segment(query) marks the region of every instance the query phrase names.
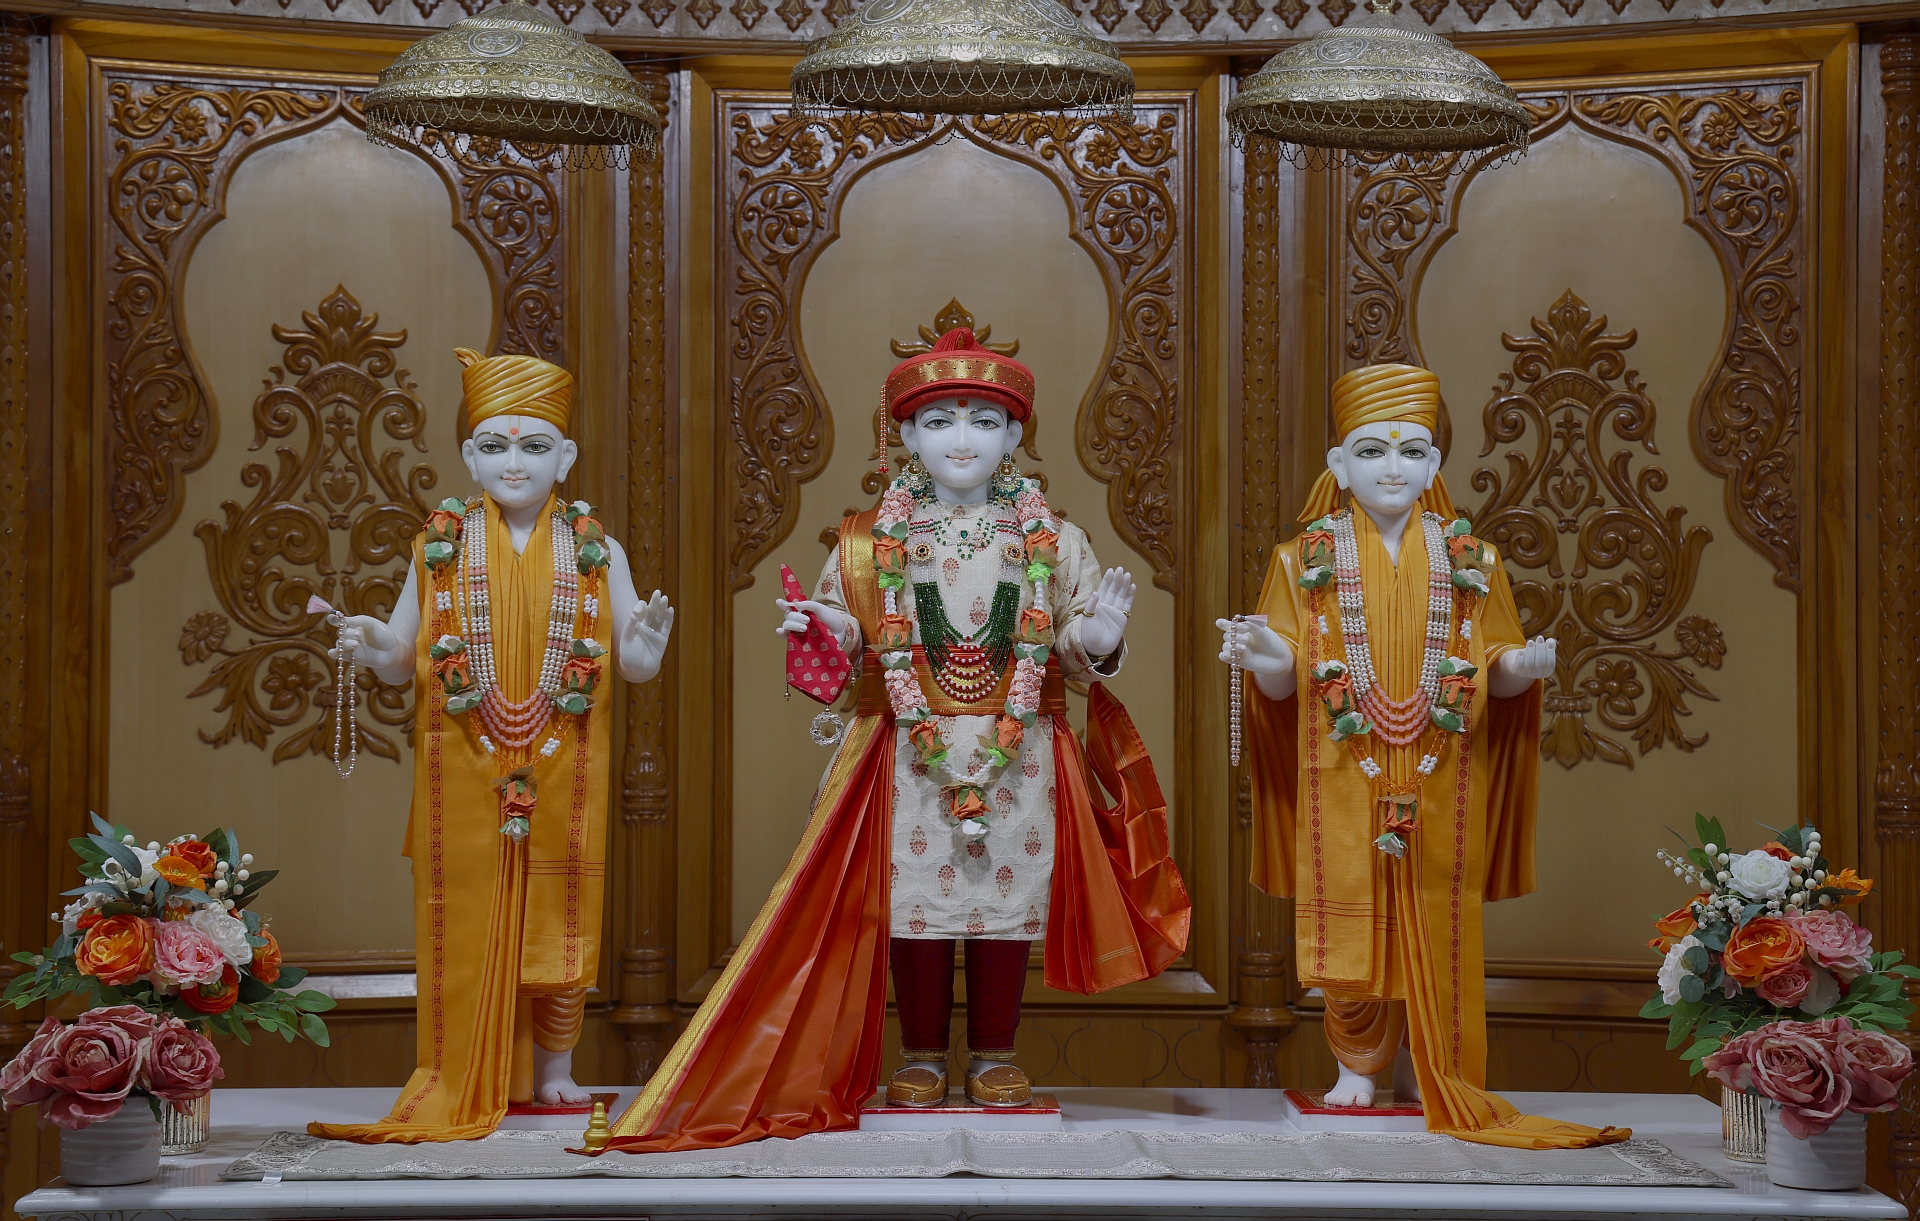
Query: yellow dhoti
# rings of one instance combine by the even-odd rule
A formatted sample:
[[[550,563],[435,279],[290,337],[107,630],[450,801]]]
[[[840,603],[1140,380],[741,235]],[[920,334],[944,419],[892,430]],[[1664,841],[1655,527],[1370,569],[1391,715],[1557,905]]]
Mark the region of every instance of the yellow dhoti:
[[[308,1125],[313,1135],[370,1142],[408,1142],[476,1139],[494,1131],[510,1103],[531,1098],[531,1048],[568,1051],[579,1036],[586,990],[597,970],[605,865],[609,746],[606,667],[594,706],[584,718],[555,715],[531,749],[536,798],[528,837],[518,842],[499,832],[504,821],[498,782],[515,762],[483,748],[478,711],[451,717],[427,651],[433,633],[423,631],[416,659],[415,785],[405,852],[413,860],[418,1001],[417,1067],[386,1120],[370,1125]],[[497,508],[488,500],[485,515],[494,653],[502,693],[511,701],[533,695],[549,630],[553,564],[548,507],[518,556]],[[433,588],[418,540],[413,552],[423,623],[432,623]],[[611,642],[606,615],[596,618],[595,637],[604,648]],[[550,755],[539,751],[549,737],[560,743]]]

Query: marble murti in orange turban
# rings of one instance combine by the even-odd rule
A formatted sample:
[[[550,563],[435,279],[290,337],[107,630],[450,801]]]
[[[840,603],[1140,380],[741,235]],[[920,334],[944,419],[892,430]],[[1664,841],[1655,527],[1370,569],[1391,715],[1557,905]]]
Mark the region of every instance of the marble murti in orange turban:
[[[564,436],[568,432],[573,375],[558,366],[539,358],[522,355],[483,356],[471,349],[455,348],[455,355],[462,362],[463,410],[469,432],[484,420],[506,414],[536,418],[552,424]]]
[[[1438,377],[1428,369],[1402,364],[1379,364],[1353,369],[1339,377],[1330,389],[1335,443],[1342,444],[1356,430],[1369,424],[1401,422],[1422,426],[1430,435],[1436,432],[1440,402]],[[1339,508],[1339,485],[1331,469],[1320,475],[1298,520],[1309,523]],[[1457,513],[1438,473],[1431,488],[1421,497],[1420,508],[1450,517]]]

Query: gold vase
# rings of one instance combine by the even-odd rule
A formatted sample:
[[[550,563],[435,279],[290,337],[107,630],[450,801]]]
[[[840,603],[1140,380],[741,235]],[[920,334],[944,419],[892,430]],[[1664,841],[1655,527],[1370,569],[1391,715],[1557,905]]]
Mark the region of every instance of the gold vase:
[[[160,1102],[161,1117],[160,1152],[162,1156],[182,1156],[200,1153],[208,1146],[210,1139],[210,1093],[192,1101],[184,1115],[167,1102]]]
[[[1759,1096],[1735,1090],[1723,1085],[1721,1099],[1723,1118],[1723,1153],[1729,1160],[1757,1164],[1766,1163],[1766,1125],[1765,1100]]]

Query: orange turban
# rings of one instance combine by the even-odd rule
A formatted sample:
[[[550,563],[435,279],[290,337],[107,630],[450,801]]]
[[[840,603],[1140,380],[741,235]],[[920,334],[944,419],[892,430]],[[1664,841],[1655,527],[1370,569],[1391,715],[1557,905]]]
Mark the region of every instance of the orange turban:
[[[1334,438],[1340,444],[1358,428],[1375,423],[1403,422],[1423,427],[1431,434],[1436,432],[1440,400],[1438,376],[1426,369],[1403,364],[1379,364],[1352,369],[1336,380],[1331,389]],[[1319,477],[1298,520],[1309,523],[1339,508],[1339,484],[1330,469]],[[1441,477],[1436,473],[1433,485],[1421,498],[1420,507],[1449,518],[1457,514]]]
[[[463,410],[469,431],[485,420],[505,413],[536,418],[551,423],[565,436],[569,423],[573,375],[560,367],[539,358],[522,355],[484,357],[469,348],[455,348],[455,354],[462,364]]]

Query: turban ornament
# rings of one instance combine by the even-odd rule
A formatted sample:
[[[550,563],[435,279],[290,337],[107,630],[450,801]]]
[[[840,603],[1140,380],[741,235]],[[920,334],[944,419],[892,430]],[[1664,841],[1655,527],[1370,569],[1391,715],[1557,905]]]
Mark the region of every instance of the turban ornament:
[[[1431,371],[1410,365],[1380,363],[1351,370],[1337,379],[1331,390],[1335,440],[1341,444],[1357,429],[1372,424],[1398,422],[1418,425],[1432,434],[1438,424],[1439,380]],[[1317,479],[1298,521],[1311,522],[1339,508],[1339,483],[1330,468]],[[1438,472],[1431,487],[1420,497],[1420,508],[1450,518],[1458,514]]]
[[[896,421],[908,420],[916,409],[933,400],[950,397],[982,398],[1002,406],[1013,420],[1024,422],[1033,414],[1034,382],[1031,370],[1023,363],[980,346],[970,328],[957,327],[941,335],[930,351],[907,359],[894,368],[885,382],[884,397],[889,412]]]
[[[455,354],[462,364],[463,410],[469,433],[486,419],[501,415],[517,415],[540,419],[553,425],[563,436],[568,433],[573,376],[560,367],[539,358],[521,355],[482,356],[471,349],[455,348]]]

